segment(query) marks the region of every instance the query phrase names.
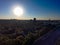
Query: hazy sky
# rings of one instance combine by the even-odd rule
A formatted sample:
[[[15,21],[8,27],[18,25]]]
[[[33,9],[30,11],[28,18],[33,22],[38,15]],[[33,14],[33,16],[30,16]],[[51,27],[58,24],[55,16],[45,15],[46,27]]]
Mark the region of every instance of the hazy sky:
[[[11,19],[12,17],[12,19],[16,18],[21,19],[28,19],[36,17],[36,18],[41,19],[50,19],[48,18],[55,19],[60,19],[60,0],[0,0],[0,19]],[[24,13],[23,16],[18,17],[14,15],[12,11],[14,6],[16,6],[16,5],[20,6],[24,9]]]

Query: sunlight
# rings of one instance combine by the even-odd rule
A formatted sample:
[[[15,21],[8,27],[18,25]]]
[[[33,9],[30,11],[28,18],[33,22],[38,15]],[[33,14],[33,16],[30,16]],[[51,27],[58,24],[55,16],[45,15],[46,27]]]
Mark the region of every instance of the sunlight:
[[[13,10],[14,15],[19,16],[23,15],[23,9],[22,8],[18,6],[19,7],[15,7]]]

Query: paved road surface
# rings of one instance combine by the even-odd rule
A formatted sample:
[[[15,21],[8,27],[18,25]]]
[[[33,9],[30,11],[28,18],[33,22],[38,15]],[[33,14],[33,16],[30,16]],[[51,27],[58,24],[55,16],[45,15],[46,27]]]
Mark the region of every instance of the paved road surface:
[[[60,29],[56,29],[58,30],[53,31],[49,33],[48,33],[41,38],[37,39],[33,44],[34,45],[55,45],[55,41],[60,37]]]

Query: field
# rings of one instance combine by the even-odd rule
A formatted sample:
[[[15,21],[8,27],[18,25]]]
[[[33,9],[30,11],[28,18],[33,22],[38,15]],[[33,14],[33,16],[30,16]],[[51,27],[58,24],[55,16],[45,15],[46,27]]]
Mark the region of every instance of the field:
[[[54,30],[60,27],[60,21],[58,20],[0,20],[0,45],[32,45],[35,41],[36,40],[41,37],[45,35],[46,34],[51,31],[56,31]]]

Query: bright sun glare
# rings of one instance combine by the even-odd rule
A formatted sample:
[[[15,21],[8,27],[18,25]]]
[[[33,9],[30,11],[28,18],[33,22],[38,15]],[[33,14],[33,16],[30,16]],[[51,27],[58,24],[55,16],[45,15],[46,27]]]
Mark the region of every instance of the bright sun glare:
[[[23,9],[20,7],[15,7],[13,10],[14,15],[19,16],[23,15]]]

